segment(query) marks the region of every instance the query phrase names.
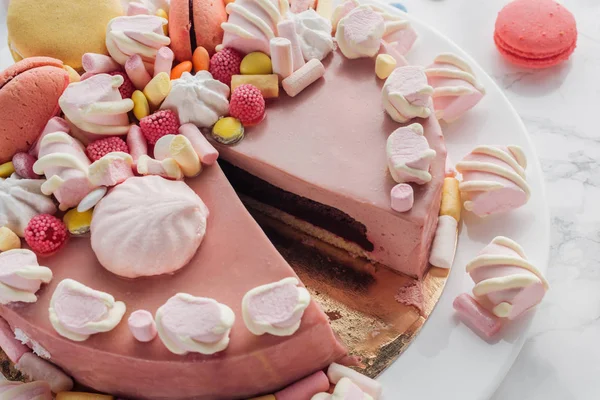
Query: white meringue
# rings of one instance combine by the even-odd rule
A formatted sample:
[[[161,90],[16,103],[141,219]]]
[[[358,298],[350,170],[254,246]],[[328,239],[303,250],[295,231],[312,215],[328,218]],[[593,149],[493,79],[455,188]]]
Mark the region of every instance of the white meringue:
[[[6,179],[0,179],[0,226],[6,226],[19,236],[24,238],[24,231],[31,218],[39,214],[52,214],[56,213],[57,209],[52,199],[42,193],[42,187],[46,180],[20,179],[8,178]]]
[[[43,283],[49,283],[52,279],[53,275],[51,270],[46,267],[39,266],[36,255],[31,250],[23,249],[14,249],[0,253],[0,304],[7,304],[13,302],[20,302],[33,303],[37,301],[35,294],[40,288]]]
[[[162,104],[161,109],[169,109],[177,112],[181,124],[190,123],[200,127],[210,127],[215,124],[218,119],[228,113],[229,104],[228,99],[230,90],[228,86],[213,78],[209,71],[199,71],[195,76],[185,71],[179,79],[172,81],[172,87],[170,93]]]
[[[186,265],[195,254],[204,237],[209,213],[208,209],[201,199],[191,188],[181,181],[171,181],[157,176],[132,177],[110,191],[96,206],[91,226],[91,245],[100,263],[108,270],[117,275],[128,278],[132,278],[172,273]]]
[[[306,61],[315,58],[321,61],[336,48],[333,38],[331,35],[332,27],[331,22],[317,13],[314,9],[309,9],[293,16],[297,33],[299,37],[302,52],[303,56]]]
[[[125,304],[120,301],[115,301],[114,297],[107,293],[95,290],[71,279],[65,279],[57,285],[50,301],[49,312],[50,322],[60,335],[74,341],[85,341],[93,334],[111,331],[121,320],[126,310]]]

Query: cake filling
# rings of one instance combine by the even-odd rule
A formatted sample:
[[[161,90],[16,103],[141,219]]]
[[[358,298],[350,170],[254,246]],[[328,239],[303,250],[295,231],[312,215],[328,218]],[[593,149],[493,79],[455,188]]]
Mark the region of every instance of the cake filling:
[[[189,30],[190,37],[190,41],[192,52],[196,49],[197,45],[195,30],[193,7],[193,0],[189,0],[189,14],[190,32]]]
[[[365,225],[357,221],[347,214],[335,208],[281,189],[221,159],[219,163],[230,182],[237,192],[278,209],[328,231],[346,240],[357,244],[366,251],[370,252],[374,250],[374,246],[367,238]]]

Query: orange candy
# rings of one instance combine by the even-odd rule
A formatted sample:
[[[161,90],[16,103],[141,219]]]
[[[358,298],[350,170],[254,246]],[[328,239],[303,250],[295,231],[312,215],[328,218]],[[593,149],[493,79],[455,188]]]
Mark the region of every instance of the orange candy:
[[[191,72],[192,70],[192,62],[190,61],[184,61],[177,65],[171,70],[170,79],[172,80],[179,79],[184,72]]]
[[[196,73],[202,70],[209,70],[209,62],[210,58],[207,50],[204,47],[200,46],[196,48],[193,54],[192,59],[193,66]]]

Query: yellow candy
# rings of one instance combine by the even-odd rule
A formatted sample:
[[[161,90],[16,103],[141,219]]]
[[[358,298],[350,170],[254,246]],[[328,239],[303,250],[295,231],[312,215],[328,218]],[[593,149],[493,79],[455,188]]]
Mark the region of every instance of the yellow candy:
[[[316,10],[318,14],[328,20],[332,20],[331,19],[333,12],[334,7],[333,4],[333,0],[318,0],[317,2],[317,6]]]
[[[236,143],[241,140],[244,136],[244,128],[242,124],[238,119],[231,117],[226,117],[218,120],[216,124],[213,127],[212,132],[212,136],[217,142],[225,144],[232,144]]]
[[[158,9],[156,12],[156,16],[161,17],[167,20],[168,22],[168,15],[166,11],[162,9]],[[163,30],[164,34],[168,36],[168,24],[167,24],[163,26]]]
[[[241,63],[240,68],[241,74],[246,75],[257,75],[272,74],[272,65],[271,60],[269,56],[261,52],[253,52],[246,55],[243,59]]]
[[[68,72],[70,83],[75,83],[80,82],[81,77],[77,71],[71,67],[67,65],[63,65],[63,69]]]
[[[91,393],[75,392],[61,392],[56,395],[56,400],[114,400],[114,397],[110,395],[95,394]]]
[[[232,93],[238,86],[245,84],[250,84],[258,88],[261,92],[264,98],[275,98],[279,96],[279,80],[277,74],[269,74],[267,75],[232,75],[231,88]]]
[[[451,216],[458,222],[460,221],[461,211],[462,206],[461,201],[461,197],[459,189],[459,182],[456,178],[448,177],[444,179],[442,194],[442,198],[440,211],[440,215],[447,215]]]
[[[263,395],[265,396],[256,397],[248,400],[276,400],[276,397],[274,395],[270,394],[268,395]]]
[[[388,54],[379,54],[376,59],[375,70],[377,77],[381,79],[386,79],[393,71],[397,65],[395,58]]]
[[[139,120],[149,115],[150,111],[148,101],[145,95],[141,91],[137,90],[133,92],[133,93],[131,98],[134,104],[133,112],[135,117]]]
[[[66,213],[63,218],[63,221],[71,234],[76,235],[82,235],[88,233],[92,222],[93,210],[89,210],[84,212],[80,212],[76,209],[72,209]]]
[[[21,241],[19,237],[12,230],[7,227],[0,227],[0,252],[15,249],[21,248]]]
[[[152,111],[158,109],[171,90],[171,84],[170,75],[165,72],[161,72],[155,76],[146,86],[143,91],[143,93],[148,101],[149,106]]]
[[[12,162],[7,162],[3,164],[0,164],[0,178],[7,178],[12,175],[15,171],[14,166]]]

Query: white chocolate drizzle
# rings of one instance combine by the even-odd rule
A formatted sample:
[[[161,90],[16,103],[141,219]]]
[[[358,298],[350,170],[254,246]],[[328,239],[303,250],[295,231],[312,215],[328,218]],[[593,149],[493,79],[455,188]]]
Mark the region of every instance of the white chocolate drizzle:
[[[439,64],[445,64],[453,67],[431,67],[426,69],[425,72],[428,77],[436,77],[452,79],[460,79],[469,83],[477,90],[485,95],[485,88],[477,80],[472,69],[464,59],[452,53],[443,53],[434,58],[434,63]],[[433,97],[456,96],[467,95],[473,93],[471,89],[466,87],[444,86],[434,88]]]

